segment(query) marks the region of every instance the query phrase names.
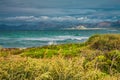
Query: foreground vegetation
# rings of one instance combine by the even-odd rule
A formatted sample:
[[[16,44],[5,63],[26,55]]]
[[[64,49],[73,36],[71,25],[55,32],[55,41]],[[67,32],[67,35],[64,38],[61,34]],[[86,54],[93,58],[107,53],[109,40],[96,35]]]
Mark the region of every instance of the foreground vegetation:
[[[85,43],[71,44],[52,45],[48,46],[34,48],[20,49],[13,48],[15,49],[8,49],[6,48],[2,49],[1,47],[0,52],[0,80],[119,80],[120,78],[120,34],[105,34],[103,35],[95,35],[89,38],[88,41],[84,42]]]

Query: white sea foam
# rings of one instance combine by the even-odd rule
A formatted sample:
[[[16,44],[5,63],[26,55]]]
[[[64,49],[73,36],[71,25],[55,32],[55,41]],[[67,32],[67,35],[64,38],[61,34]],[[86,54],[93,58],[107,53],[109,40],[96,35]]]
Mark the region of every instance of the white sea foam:
[[[73,40],[77,40],[88,39],[90,37],[86,37],[74,36],[60,36],[56,37],[59,39],[68,40],[68,39]]]
[[[41,37],[43,38],[20,38],[20,40],[24,40],[35,41],[61,41],[65,39],[59,39],[52,37],[54,38],[49,37],[51,38],[45,37]]]
[[[27,37],[23,38],[0,38],[0,41],[1,39],[4,43],[4,41],[11,42],[23,42],[21,43],[28,41],[38,41],[45,42],[47,44],[48,42],[48,45],[55,44],[57,44],[57,42],[61,42],[66,41],[68,40],[72,42],[75,41],[79,41],[88,39],[89,37],[73,36],[67,35],[63,36],[59,36],[45,37],[40,37],[32,38],[34,37],[29,37],[25,38]]]
[[[48,37],[34,38],[20,38],[17,40],[23,40],[36,41],[50,41],[50,42],[54,41],[58,41],[71,40],[79,40],[88,39],[90,37],[86,37],[74,36],[54,36],[52,37]]]
[[[57,43],[58,42],[51,41],[47,43],[49,44],[47,45],[56,45]]]

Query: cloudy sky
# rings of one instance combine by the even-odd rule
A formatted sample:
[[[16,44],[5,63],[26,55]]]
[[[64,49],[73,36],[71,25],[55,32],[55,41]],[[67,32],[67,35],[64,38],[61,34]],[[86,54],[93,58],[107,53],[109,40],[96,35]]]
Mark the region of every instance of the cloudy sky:
[[[0,17],[3,16],[7,16],[22,15],[35,15],[50,14],[65,14],[66,12],[62,10],[64,9],[68,9],[83,8],[105,8],[109,9],[112,8],[116,9],[120,9],[120,0],[0,0]]]

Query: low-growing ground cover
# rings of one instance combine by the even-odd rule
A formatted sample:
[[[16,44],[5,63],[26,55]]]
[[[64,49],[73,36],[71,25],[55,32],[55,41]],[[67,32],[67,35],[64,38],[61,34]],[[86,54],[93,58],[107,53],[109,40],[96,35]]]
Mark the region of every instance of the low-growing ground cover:
[[[120,78],[120,34],[106,34],[102,35],[94,35],[87,40],[87,41],[83,43],[73,44],[66,44],[54,45],[39,47],[30,48],[22,49],[13,48],[15,49],[0,48],[0,80],[119,80]]]

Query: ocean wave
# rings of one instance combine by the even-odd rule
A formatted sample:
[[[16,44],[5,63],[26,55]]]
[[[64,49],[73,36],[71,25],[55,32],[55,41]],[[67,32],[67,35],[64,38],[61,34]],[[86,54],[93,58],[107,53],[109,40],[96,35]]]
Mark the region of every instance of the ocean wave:
[[[6,37],[7,38],[3,37],[5,38],[1,37],[0,39],[1,43],[0,44],[1,45],[4,47],[30,47],[37,46],[50,45],[54,45],[66,43],[78,42],[82,42],[88,39],[90,37],[80,36],[73,36],[67,35],[69,36],[66,35],[64,36],[53,36],[49,37],[51,36],[45,37],[35,37],[37,38],[30,37],[26,37],[22,38],[24,37],[16,38],[14,38],[10,37],[12,38],[8,37],[10,38]]]
[[[23,40],[36,41],[59,41],[72,40],[76,40],[80,41],[81,40],[88,39],[90,37],[86,37],[74,36],[56,36],[52,37],[48,37],[34,38],[20,38],[17,40]]]
[[[88,39],[90,37],[86,37],[82,36],[83,37],[79,36],[54,36],[50,37],[40,37],[32,38],[34,37],[22,38],[0,38],[0,40],[4,40],[7,41],[5,40],[10,41],[58,41],[71,40],[79,40]]]
[[[86,37],[74,36],[59,36],[55,38],[67,40],[69,39],[73,40],[77,40],[88,39],[90,37]]]

